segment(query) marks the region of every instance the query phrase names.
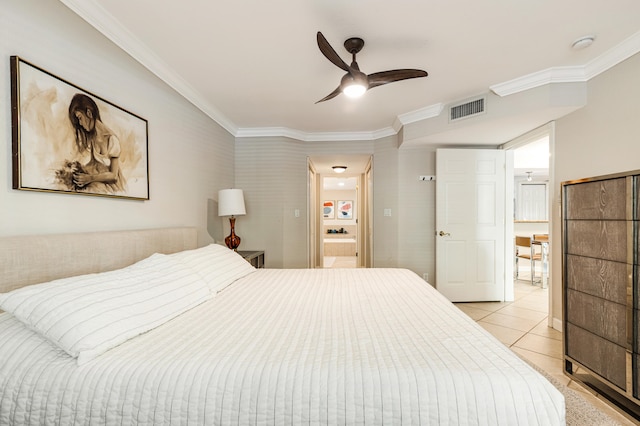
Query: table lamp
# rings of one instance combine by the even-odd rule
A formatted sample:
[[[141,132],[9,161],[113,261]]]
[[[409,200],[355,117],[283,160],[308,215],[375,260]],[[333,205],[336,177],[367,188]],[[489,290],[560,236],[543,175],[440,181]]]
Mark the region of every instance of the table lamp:
[[[235,234],[235,215],[245,215],[246,211],[244,202],[243,191],[242,189],[224,189],[219,191],[218,198],[218,216],[229,216],[231,230],[230,235],[225,238],[225,242],[228,247],[236,252],[241,241],[240,237]]]

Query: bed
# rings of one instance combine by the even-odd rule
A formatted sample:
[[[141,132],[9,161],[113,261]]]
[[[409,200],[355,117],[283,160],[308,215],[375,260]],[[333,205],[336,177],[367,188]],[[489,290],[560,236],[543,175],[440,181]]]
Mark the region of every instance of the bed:
[[[312,424],[349,425],[556,425],[565,423],[564,397],[549,382],[412,272],[404,269],[254,269],[236,253],[216,244],[197,248],[195,231],[188,228],[0,239],[0,309],[0,353],[0,424],[128,424],[287,425]],[[25,270],[59,264],[44,277]],[[97,249],[110,263],[87,260]],[[57,246],[62,240],[70,246],[62,253],[45,249]],[[136,242],[133,250],[122,249],[123,240]],[[94,270],[77,272],[84,259]],[[120,247],[112,253],[104,252],[105,247]],[[68,272],[64,264],[74,259]]]

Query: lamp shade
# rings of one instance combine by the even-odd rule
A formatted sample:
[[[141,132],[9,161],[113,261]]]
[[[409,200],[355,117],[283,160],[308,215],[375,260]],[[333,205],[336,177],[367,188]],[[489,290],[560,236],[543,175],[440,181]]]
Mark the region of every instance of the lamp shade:
[[[219,191],[218,198],[218,216],[224,216],[245,215],[246,213],[243,193],[243,189],[224,189]]]

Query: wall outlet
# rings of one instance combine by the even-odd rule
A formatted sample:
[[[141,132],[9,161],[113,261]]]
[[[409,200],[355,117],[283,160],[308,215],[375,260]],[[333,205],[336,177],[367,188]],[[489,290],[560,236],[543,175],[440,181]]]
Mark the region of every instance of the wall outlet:
[[[419,182],[420,181],[435,181],[435,176],[431,175],[422,175],[418,177]]]
[[[429,278],[429,274],[427,273],[423,273],[423,279],[428,282]]]

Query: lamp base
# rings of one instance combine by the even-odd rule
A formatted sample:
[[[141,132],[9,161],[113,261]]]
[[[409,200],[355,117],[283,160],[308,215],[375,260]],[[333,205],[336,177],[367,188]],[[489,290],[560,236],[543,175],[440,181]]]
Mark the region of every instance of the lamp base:
[[[235,251],[237,251],[237,249],[241,242],[241,238],[235,234],[235,217],[231,216],[229,220],[230,220],[230,224],[231,230],[230,235],[225,238],[225,243],[227,247]]]

